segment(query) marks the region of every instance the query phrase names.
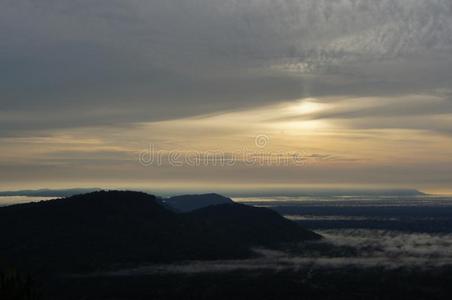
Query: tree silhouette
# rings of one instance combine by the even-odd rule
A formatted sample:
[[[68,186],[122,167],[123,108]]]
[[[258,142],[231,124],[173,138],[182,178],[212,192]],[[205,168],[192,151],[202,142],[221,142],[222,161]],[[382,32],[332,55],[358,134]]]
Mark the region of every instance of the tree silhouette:
[[[34,286],[34,281],[30,275],[25,276],[20,274],[14,270],[6,270],[4,271],[0,271],[0,299],[5,300],[37,300],[42,299],[41,296]]]

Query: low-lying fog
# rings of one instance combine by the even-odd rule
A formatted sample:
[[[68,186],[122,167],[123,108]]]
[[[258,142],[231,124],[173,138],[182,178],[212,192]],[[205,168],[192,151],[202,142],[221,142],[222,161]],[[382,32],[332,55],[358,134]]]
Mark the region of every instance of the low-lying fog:
[[[452,265],[452,234],[405,233],[392,231],[366,230],[355,229],[357,230],[327,230],[318,232],[326,238],[322,241],[308,243],[287,251],[277,251],[262,249],[255,249],[262,256],[258,258],[243,260],[192,261],[182,263],[147,266],[95,275],[121,276],[153,274],[158,273],[179,273],[224,272],[244,270],[273,270],[277,271],[288,270],[300,270],[324,268],[355,267],[382,267],[390,269],[402,267],[409,267],[426,269],[448,265]]]

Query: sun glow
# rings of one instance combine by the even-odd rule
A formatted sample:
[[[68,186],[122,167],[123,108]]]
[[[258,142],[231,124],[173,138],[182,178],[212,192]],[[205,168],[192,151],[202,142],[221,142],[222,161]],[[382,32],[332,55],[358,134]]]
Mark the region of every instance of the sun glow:
[[[294,113],[295,113],[303,115],[307,115],[315,113],[321,111],[325,109],[327,105],[323,103],[316,102],[316,99],[311,98],[307,98],[297,102],[295,105],[291,105],[288,109]]]

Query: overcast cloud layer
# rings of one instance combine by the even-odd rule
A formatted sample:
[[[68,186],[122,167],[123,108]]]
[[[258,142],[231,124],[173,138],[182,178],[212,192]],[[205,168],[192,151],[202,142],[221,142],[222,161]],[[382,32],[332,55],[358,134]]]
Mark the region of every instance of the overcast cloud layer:
[[[441,96],[449,101],[442,112],[452,113],[449,87],[452,82],[452,3],[448,0],[188,0],[121,1],[115,0],[43,1],[5,0],[0,5],[0,88],[1,92],[0,135],[15,135],[19,132],[39,129],[159,120],[259,105],[307,97],[330,96],[386,96],[418,93]],[[422,109],[429,114],[429,106]]]

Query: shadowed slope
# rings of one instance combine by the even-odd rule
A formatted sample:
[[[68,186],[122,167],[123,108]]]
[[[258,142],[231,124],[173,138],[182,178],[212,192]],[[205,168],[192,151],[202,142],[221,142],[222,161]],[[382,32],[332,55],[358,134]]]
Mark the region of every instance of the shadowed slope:
[[[283,217],[277,213],[269,209],[249,206],[236,203],[224,204],[206,207],[187,214],[192,218],[203,224],[203,226],[211,229],[211,234],[218,236],[227,236],[236,243],[245,244],[252,246],[274,246],[278,243],[285,242],[294,242],[306,240],[313,240],[320,239],[321,236],[311,231],[303,229],[301,226]]]

